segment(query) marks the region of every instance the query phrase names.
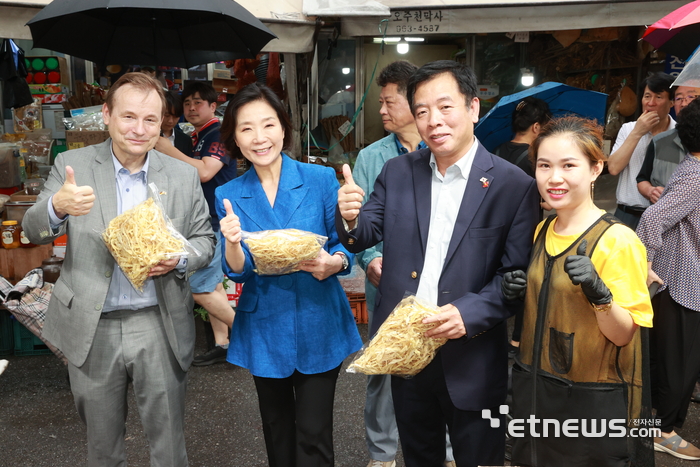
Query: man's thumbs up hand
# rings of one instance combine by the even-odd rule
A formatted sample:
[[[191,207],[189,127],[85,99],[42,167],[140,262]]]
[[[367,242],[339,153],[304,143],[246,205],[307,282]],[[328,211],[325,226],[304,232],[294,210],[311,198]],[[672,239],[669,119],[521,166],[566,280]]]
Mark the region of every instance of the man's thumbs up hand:
[[[343,173],[345,180],[345,184],[338,190],[338,204],[341,215],[348,223],[351,228],[354,226],[354,222],[358,217],[364,196],[364,191],[354,182],[349,165],[345,164],[343,166]]]
[[[240,243],[242,238],[242,233],[238,216],[234,212],[230,200],[224,198],[223,203],[226,214],[224,218],[220,222],[220,227],[221,233],[225,239],[229,242],[236,244]]]
[[[71,166],[66,166],[65,173],[65,180],[64,184],[68,184],[77,186],[77,185],[75,181],[75,176],[74,171]]]
[[[77,216],[85,215],[89,213],[94,204],[95,198],[94,192],[92,186],[78,186],[76,182],[74,170],[70,166],[66,166],[64,183],[59,191],[55,193],[52,200],[54,209],[58,217],[62,219],[68,215]]]

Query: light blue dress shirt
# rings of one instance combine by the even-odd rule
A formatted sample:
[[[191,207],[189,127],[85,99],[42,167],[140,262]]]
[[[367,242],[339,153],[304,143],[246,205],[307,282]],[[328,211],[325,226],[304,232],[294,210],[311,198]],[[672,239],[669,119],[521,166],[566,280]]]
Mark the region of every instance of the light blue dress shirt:
[[[152,278],[147,279],[143,287],[143,292],[139,292],[135,289],[115,262],[111,281],[102,311],[107,312],[118,310],[136,310],[157,305],[158,301],[154,282]],[[148,198],[147,176],[149,163],[148,155],[141,170],[133,174],[129,173],[112,153],[114,166],[117,195],[117,209],[118,215],[134,207]],[[68,218],[59,219],[54,210],[52,200],[48,202],[51,227],[56,231]]]

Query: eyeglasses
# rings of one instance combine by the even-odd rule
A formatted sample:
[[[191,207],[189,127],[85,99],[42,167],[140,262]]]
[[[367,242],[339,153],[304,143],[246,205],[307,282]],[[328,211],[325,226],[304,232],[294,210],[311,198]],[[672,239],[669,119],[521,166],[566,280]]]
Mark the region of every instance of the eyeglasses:
[[[688,95],[684,97],[679,96],[674,99],[675,103],[680,104],[693,101],[697,96],[693,95]]]

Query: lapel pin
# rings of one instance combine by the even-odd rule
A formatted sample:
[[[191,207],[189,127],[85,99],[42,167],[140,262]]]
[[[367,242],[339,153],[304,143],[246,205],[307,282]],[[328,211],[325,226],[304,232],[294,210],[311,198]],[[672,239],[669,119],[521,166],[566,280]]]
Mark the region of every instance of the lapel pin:
[[[482,177],[480,180],[481,183],[483,188],[488,188],[489,186],[489,181],[486,177]]]

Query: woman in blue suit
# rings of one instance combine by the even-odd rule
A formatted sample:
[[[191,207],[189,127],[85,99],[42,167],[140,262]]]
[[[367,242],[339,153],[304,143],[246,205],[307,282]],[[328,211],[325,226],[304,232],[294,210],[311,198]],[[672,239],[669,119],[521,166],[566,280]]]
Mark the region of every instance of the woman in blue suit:
[[[332,466],[334,462],[332,433],[333,427],[333,402],[336,383],[342,361],[362,345],[346,296],[337,278],[337,274],[347,274],[353,257],[339,242],[334,225],[334,215],[339,185],[332,169],[298,162],[281,153],[291,140],[292,131],[289,119],[279,98],[267,87],[254,83],[242,89],[228,105],[221,131],[222,140],[232,155],[245,158],[252,163],[252,170],[216,189],[217,211],[221,221],[224,272],[231,280],[244,283],[231,335],[227,361],[248,369],[254,375],[270,467]],[[241,230],[256,231],[288,228],[300,229],[328,237],[328,241],[315,259],[303,263],[299,272],[275,276],[260,276],[254,273],[254,262],[246,246],[241,243]]]

